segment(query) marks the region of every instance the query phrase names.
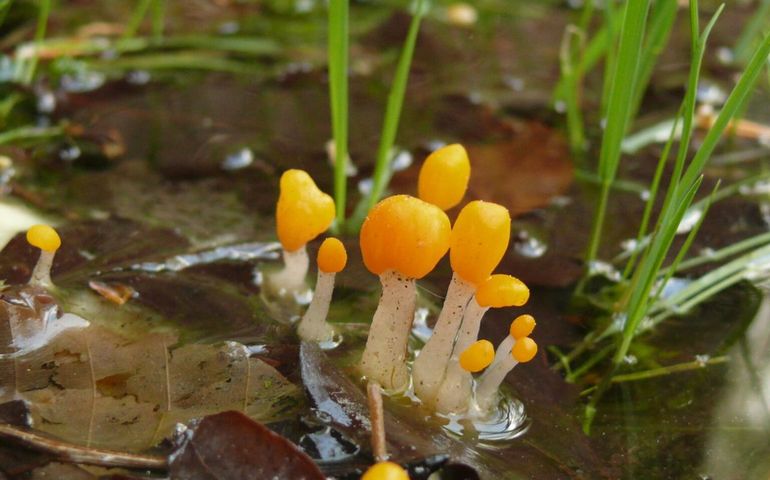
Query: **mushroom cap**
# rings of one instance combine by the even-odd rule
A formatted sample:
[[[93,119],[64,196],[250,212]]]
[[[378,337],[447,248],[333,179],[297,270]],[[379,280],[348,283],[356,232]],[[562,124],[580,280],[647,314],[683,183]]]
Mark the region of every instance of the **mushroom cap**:
[[[395,463],[386,461],[384,462],[379,462],[370,467],[361,478],[361,480],[409,480],[408,473],[399,465]]]
[[[466,192],[470,175],[470,164],[467,152],[461,144],[452,144],[434,151],[426,159],[421,168],[418,180],[418,195],[420,199],[433,204],[444,210],[448,210],[461,202]]]
[[[517,340],[512,349],[511,354],[515,360],[521,363],[526,363],[533,359],[537,353],[538,347],[535,341],[528,337],[525,337]]]
[[[347,261],[347,252],[342,242],[336,238],[331,237],[324,240],[319,249],[317,257],[318,268],[325,273],[337,273],[341,271],[345,268]]]
[[[365,266],[373,273],[379,275],[388,270],[394,270],[409,278],[419,279],[428,274],[448,250],[451,230],[449,219],[441,209],[434,205],[407,195],[399,195],[386,198],[377,204],[369,213],[362,226],[360,234],[360,246]]]
[[[26,233],[26,239],[31,245],[47,252],[55,252],[61,245],[61,239],[55,229],[48,225],[38,224],[29,228]]]
[[[526,314],[518,316],[511,324],[510,329],[510,336],[517,340],[529,336],[535,328],[536,324],[535,319],[531,315]]]
[[[486,368],[493,360],[495,356],[494,348],[491,342],[482,339],[473,343],[461,353],[459,360],[460,366],[465,370],[473,373],[478,372]]]
[[[280,193],[276,210],[277,235],[285,251],[296,251],[314,238],[328,229],[335,217],[335,207],[333,199],[318,188],[312,178],[303,170],[291,169],[283,173],[280,180]]]
[[[513,306],[522,306],[529,300],[529,289],[522,281],[510,275],[497,274],[491,276],[482,283],[478,285],[475,295],[477,303],[483,307],[489,307],[499,308]]]
[[[453,227],[451,236],[450,259],[453,270],[465,280],[477,286],[488,278],[499,263],[504,255],[509,244],[511,225],[510,215],[507,208],[494,203],[481,201],[472,201],[463,208],[457,218]]]

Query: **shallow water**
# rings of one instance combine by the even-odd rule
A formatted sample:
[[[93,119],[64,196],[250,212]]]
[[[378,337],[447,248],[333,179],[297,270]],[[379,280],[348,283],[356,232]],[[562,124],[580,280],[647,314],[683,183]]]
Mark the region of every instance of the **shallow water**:
[[[355,416],[365,404],[353,368],[378,297],[376,278],[363,269],[354,238],[344,239],[352,257],[338,284],[329,318],[343,330],[343,346],[327,353],[303,353],[288,321],[299,311],[265,301],[259,285],[260,272],[274,263],[272,217],[279,174],[288,167],[306,168],[324,190],[331,191],[331,173],[324,150],[330,131],[323,48],[325,18],[318,7],[297,15],[274,6],[214,8],[209,2],[198,1],[172,7],[170,33],[224,30],[275,38],[281,46],[275,53],[252,59],[254,74],[136,69],[116,74],[106,59],[92,64],[108,73],[103,82],[43,84],[56,101],[52,111],[31,111],[45,122],[67,117],[86,133],[29,150],[5,149],[16,171],[6,205],[19,202],[42,210],[60,223],[64,242],[53,272],[64,308],[135,337],[137,329],[162,329],[179,337],[175,349],[237,340],[250,348],[250,356],[296,388],[292,393],[300,420],[282,410],[258,417],[337,471],[367,464],[368,441]],[[703,367],[615,385],[600,405],[591,436],[582,433],[583,391],[597,382],[596,373],[577,386],[552,369],[556,358],[543,354],[508,377],[506,391],[524,407],[506,441],[485,442],[463,424],[432,416],[403,399],[387,399],[392,452],[402,461],[445,452],[489,478],[767,478],[770,429],[767,359],[770,316],[762,293],[742,283],[686,316],[671,318],[635,344],[629,364],[650,368],[694,361]],[[506,334],[508,318],[527,311],[538,317],[537,342],[566,349],[581,339],[594,317],[570,309],[570,292],[583,270],[582,262],[596,191],[592,185],[577,180],[561,129],[563,119],[551,110],[550,92],[558,76],[558,47],[564,26],[574,12],[552,2],[487,0],[478,4],[479,20],[473,28],[449,26],[438,12],[424,21],[397,143],[416,160],[393,177],[393,192],[413,193],[420,160],[436,144],[460,140],[468,146],[474,168],[469,196],[503,203],[515,214],[512,246],[499,270],[516,275],[533,288],[532,302],[524,309],[489,312],[480,335],[496,343]],[[370,176],[395,53],[407,29],[408,16],[386,3],[355,4],[351,91],[351,157],[359,169],[351,187]],[[693,249],[716,248],[768,229],[760,196],[731,198],[714,206]],[[640,124],[664,117],[676,109],[677,79],[686,73],[681,39],[676,39],[654,81]],[[634,233],[643,205],[637,192],[617,192],[611,208],[603,249],[609,258]],[[27,279],[34,253],[17,237],[0,253],[0,277],[13,285]],[[66,33],[90,8],[95,18],[124,18],[96,2],[80,2],[55,14],[51,34]],[[420,285],[421,305],[434,313],[451,275],[447,260]],[[621,176],[643,184],[652,176],[657,146],[628,159]],[[131,287],[137,295],[120,309],[98,296],[87,287],[92,280]],[[307,368],[318,369],[314,382],[336,385],[340,394],[327,405],[332,413],[308,407],[325,389],[308,381]],[[726,45],[746,15],[736,8],[715,30],[714,45]],[[757,161],[711,170],[707,183],[719,176],[741,178],[767,160],[767,151]],[[766,89],[759,93],[748,111],[766,122]],[[706,76],[724,84],[724,68],[709,56]],[[758,148],[740,142],[724,152]]]

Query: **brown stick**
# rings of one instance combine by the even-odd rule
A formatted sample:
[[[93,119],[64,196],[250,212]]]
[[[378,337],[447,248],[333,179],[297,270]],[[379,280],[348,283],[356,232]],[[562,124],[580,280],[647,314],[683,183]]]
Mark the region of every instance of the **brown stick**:
[[[103,449],[92,448],[69,444],[64,442],[35,433],[29,430],[6,424],[0,424],[0,437],[15,441],[30,449],[52,454],[62,461],[70,463],[94,465],[108,467],[118,467],[157,470],[168,470],[168,464],[166,457],[134,454]]]
[[[376,382],[369,382],[367,385],[367,396],[371,425],[371,441],[373,453],[376,461],[384,461],[388,459],[384,421],[384,412],[380,385]]]

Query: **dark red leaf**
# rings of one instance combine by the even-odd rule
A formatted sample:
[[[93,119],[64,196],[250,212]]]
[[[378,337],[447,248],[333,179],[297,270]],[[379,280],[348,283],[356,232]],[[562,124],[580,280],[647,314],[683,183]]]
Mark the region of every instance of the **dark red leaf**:
[[[312,460],[292,443],[239,412],[230,411],[206,417],[190,427],[180,448],[171,458],[170,475],[173,480],[236,480],[276,478],[298,480],[322,480],[326,478]]]

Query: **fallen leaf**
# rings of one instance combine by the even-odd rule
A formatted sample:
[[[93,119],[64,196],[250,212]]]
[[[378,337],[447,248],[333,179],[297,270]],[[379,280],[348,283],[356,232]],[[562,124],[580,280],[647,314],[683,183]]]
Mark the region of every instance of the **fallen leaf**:
[[[227,480],[266,479],[325,480],[325,476],[310,458],[292,443],[239,412],[229,411],[207,417],[193,424],[188,432],[184,432],[184,440],[179,450],[171,456],[170,477],[178,480]]]

